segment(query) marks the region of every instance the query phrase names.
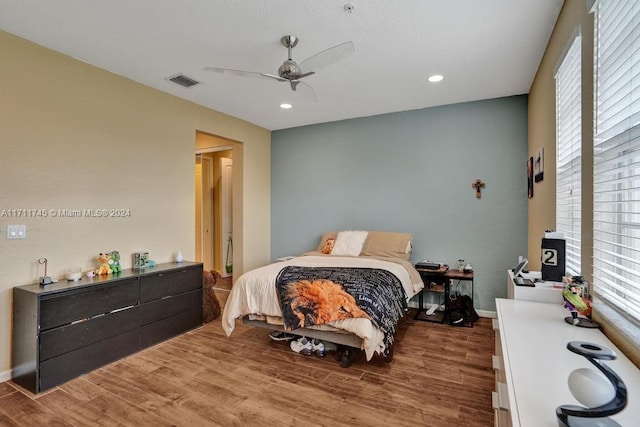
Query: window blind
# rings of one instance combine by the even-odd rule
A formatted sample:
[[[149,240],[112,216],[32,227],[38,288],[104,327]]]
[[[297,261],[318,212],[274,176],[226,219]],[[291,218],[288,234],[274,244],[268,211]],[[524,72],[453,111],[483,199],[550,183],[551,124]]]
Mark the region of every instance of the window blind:
[[[582,90],[581,77],[581,36],[575,36],[555,75],[556,89],[556,230],[564,234],[566,241],[566,269],[569,274],[576,275],[581,275],[581,208],[582,134],[581,94]]]
[[[595,14],[594,99],[594,221],[593,283],[596,296],[636,322],[640,322],[640,61],[640,3],[635,0],[608,0],[597,2],[594,7]]]

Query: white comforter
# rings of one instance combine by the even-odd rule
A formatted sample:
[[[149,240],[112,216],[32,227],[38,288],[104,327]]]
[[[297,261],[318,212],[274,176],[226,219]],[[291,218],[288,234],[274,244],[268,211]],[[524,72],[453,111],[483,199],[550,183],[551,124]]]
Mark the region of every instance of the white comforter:
[[[369,257],[309,256],[302,256],[285,261],[267,265],[247,272],[238,278],[233,287],[227,300],[222,317],[222,326],[227,336],[231,335],[235,327],[236,320],[244,315],[253,314],[268,316],[281,317],[282,313],[278,299],[275,285],[278,274],[283,267],[290,265],[310,267],[353,267],[386,269],[399,278],[407,295],[407,301],[417,293],[423,286],[422,282],[412,283],[411,275],[407,269],[412,267],[410,263],[392,262]],[[363,347],[368,361],[376,352],[381,353],[384,349],[383,339],[385,335],[369,319],[361,318],[350,318],[329,323],[333,327],[353,333],[363,339]]]

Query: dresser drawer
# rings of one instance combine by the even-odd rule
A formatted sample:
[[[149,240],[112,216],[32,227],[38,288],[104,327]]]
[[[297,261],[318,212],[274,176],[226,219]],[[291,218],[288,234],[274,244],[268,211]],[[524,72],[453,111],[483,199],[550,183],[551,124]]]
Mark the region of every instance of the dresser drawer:
[[[43,391],[86,373],[140,350],[140,340],[138,330],[133,330],[96,343],[50,359],[41,363],[39,371],[39,384],[38,391]]]
[[[171,317],[182,312],[198,312],[202,316],[202,289],[198,289],[193,291],[143,304],[139,308],[140,313],[139,317],[140,321],[140,325],[146,325],[168,317]]]
[[[103,316],[96,317],[89,320],[49,330],[41,333],[39,344],[39,360],[44,361],[51,358],[77,349],[103,340],[127,331],[133,330],[139,327],[138,314],[138,307],[132,307],[120,311]]]
[[[203,279],[202,276],[202,266],[195,268],[186,268],[179,270],[175,270],[168,272],[154,273],[140,277],[140,300],[142,303],[156,300],[169,295],[174,295],[202,288]]]
[[[84,289],[80,292],[70,292],[58,293],[50,297],[43,297],[40,303],[40,327],[42,331],[74,322],[125,307],[132,306],[137,304],[139,291],[137,278],[99,285],[88,289]]]
[[[180,334],[188,330],[198,327],[202,325],[202,312],[192,311],[181,313],[141,327],[140,330],[140,337],[142,348],[147,347],[155,344]]]

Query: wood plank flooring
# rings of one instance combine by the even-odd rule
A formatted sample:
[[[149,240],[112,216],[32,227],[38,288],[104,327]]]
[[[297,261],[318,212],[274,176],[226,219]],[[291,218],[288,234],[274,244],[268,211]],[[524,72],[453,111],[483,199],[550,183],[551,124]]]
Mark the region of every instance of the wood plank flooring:
[[[399,327],[393,363],[387,364],[378,356],[368,363],[363,356],[349,368],[340,368],[331,351],[325,358],[307,357],[291,352],[287,343],[270,341],[264,329],[238,325],[231,337],[224,336],[219,318],[195,330],[104,367],[35,397],[11,382],[0,383],[0,426],[103,426],[416,426],[493,426],[491,395],[494,386],[494,375],[491,365],[494,339],[490,319],[483,318],[472,328],[458,327],[408,320]],[[222,304],[229,292],[222,286],[217,293]]]

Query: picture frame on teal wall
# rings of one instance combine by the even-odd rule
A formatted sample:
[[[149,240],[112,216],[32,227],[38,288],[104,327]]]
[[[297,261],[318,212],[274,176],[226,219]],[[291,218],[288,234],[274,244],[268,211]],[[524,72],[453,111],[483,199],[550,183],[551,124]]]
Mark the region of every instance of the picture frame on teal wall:
[[[534,194],[534,158],[530,157],[527,162],[527,179],[528,193],[528,197],[529,199],[533,198]]]

